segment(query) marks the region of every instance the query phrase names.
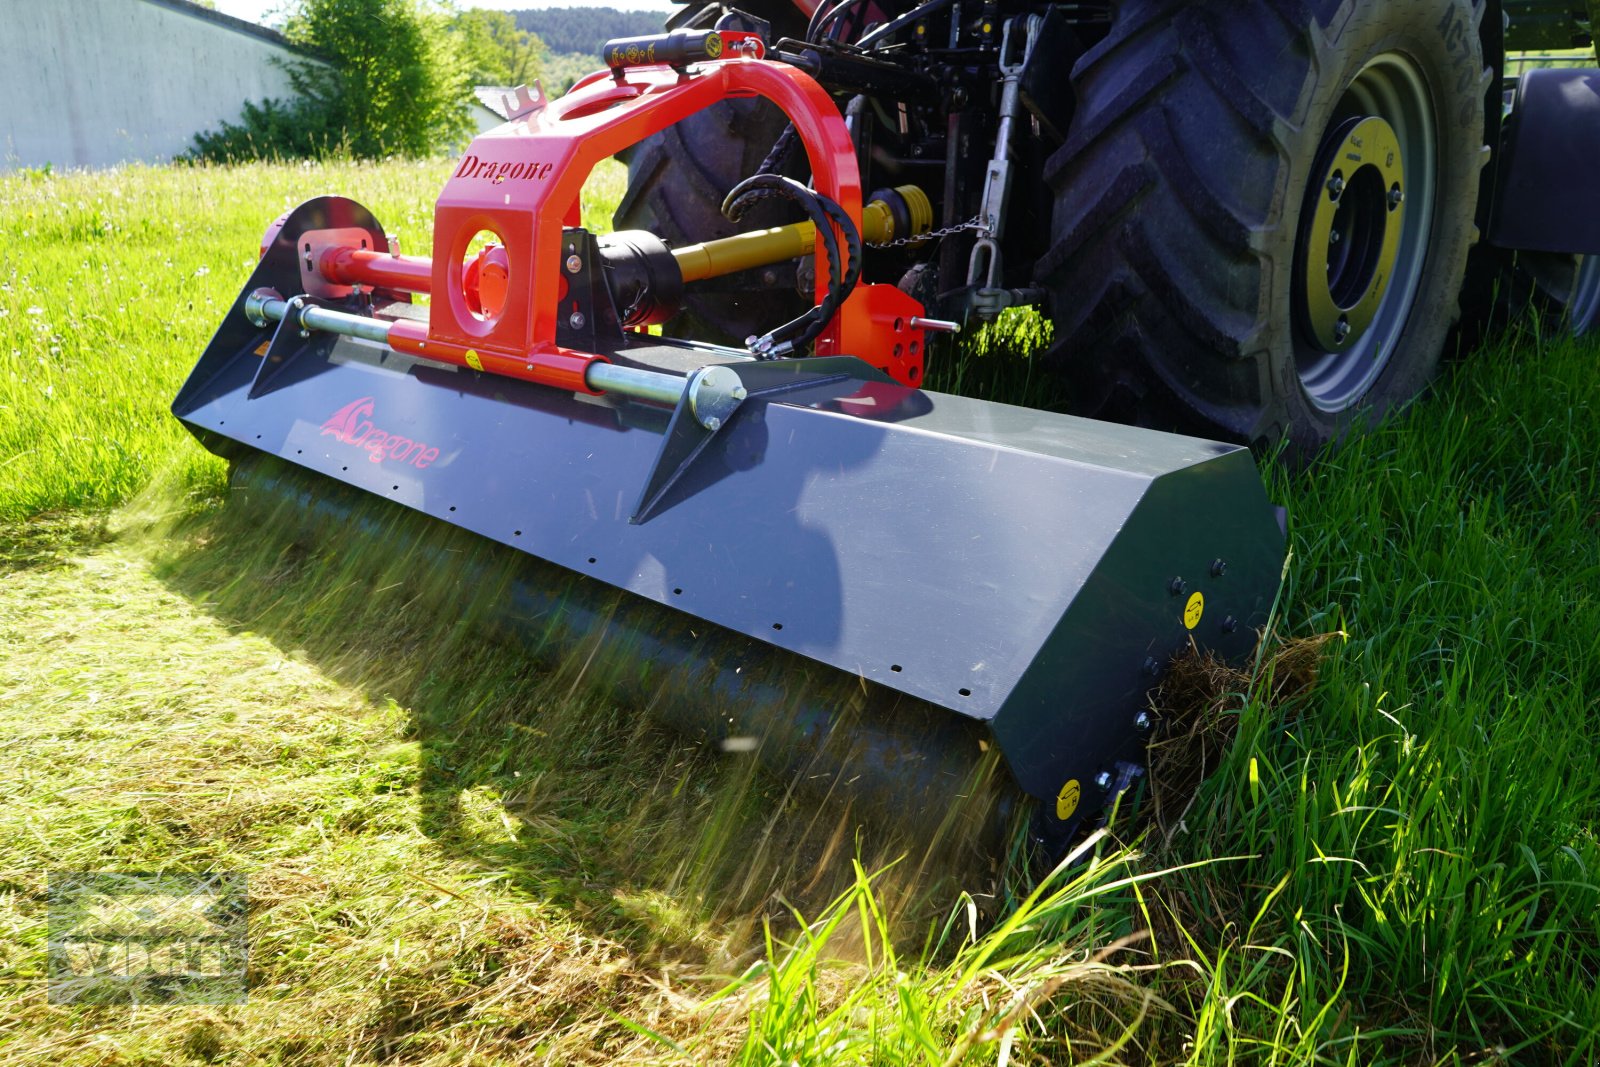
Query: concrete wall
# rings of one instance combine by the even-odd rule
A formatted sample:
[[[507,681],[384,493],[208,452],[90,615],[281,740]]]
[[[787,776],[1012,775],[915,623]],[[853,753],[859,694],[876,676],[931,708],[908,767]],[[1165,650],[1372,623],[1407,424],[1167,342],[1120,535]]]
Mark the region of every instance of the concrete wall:
[[[239,118],[244,101],[291,96],[287,75],[273,60],[295,57],[274,33],[176,0],[0,0],[0,171],[21,166],[101,166],[132,160],[161,161],[189,148],[193,134]]]

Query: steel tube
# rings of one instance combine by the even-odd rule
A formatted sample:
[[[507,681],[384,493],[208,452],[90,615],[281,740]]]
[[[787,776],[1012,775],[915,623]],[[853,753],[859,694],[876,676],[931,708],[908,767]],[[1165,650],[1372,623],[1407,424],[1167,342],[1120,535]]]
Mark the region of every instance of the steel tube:
[[[657,402],[675,406],[681,400],[688,379],[668,374],[596,361],[587,368],[586,381],[590,388],[600,392],[612,392],[642,400]]]
[[[617,365],[597,360],[586,367],[583,383],[596,393],[613,393],[635,399],[676,406],[683,397],[689,379],[671,374]],[[333,310],[306,303],[300,309],[296,318],[301,328],[357,338],[388,345],[394,323],[367,316]],[[245,311],[252,321],[263,325],[268,321],[280,322],[290,315],[291,302],[276,295],[257,292],[247,298]]]

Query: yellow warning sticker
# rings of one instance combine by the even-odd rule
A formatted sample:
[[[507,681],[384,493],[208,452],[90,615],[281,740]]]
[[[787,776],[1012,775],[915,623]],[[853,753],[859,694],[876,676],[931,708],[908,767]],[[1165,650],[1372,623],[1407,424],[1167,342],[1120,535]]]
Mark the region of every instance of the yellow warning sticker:
[[[481,360],[475,350],[468,349],[465,355],[465,360],[468,366],[475,370],[480,372],[484,370]]]
[[[1078,779],[1071,779],[1064,784],[1058,794],[1056,805],[1056,815],[1059,820],[1069,819],[1075,812],[1080,802],[1081,788]]]
[[[1194,630],[1199,624],[1202,618],[1204,609],[1204,598],[1201,592],[1196,591],[1189,598],[1184,609],[1183,620],[1187,629]]]

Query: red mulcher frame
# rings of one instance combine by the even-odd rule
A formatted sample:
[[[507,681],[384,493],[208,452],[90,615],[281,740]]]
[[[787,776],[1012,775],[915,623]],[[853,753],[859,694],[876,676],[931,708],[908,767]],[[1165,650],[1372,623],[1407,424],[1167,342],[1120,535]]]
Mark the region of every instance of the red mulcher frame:
[[[557,345],[557,324],[569,295],[562,268],[564,228],[579,225],[579,193],[596,164],[722,99],[761,96],[778,106],[793,123],[807,153],[817,191],[836,202],[859,228],[863,196],[854,148],[843,120],[827,92],[806,73],[790,65],[763,61],[761,45],[746,34],[725,34],[725,57],[678,69],[663,65],[620,69],[588,75],[558,102],[529,99],[524,113],[474,139],[435,203],[432,261],[336,245],[319,250],[315,268],[328,283],[432,293],[427,325],[408,320],[395,322],[388,341],[397,351],[578,392],[594,392],[584,381],[588,364],[606,357]],[[919,303],[892,286],[862,284],[817,341],[817,355],[856,354],[907,384],[921,384],[924,337],[910,322],[924,311]],[[499,236],[510,283],[501,306],[481,315],[468,304],[463,263],[474,236],[485,229]],[[827,272],[818,270],[818,300],[826,293]]]

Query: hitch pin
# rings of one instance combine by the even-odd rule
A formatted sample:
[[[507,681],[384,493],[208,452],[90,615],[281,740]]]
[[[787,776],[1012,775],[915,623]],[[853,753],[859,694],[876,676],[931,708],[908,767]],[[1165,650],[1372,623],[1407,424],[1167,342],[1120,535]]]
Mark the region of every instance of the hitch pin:
[[[929,318],[915,316],[909,319],[909,326],[914,329],[920,329],[926,332],[935,333],[958,333],[962,330],[960,323],[955,321]]]

